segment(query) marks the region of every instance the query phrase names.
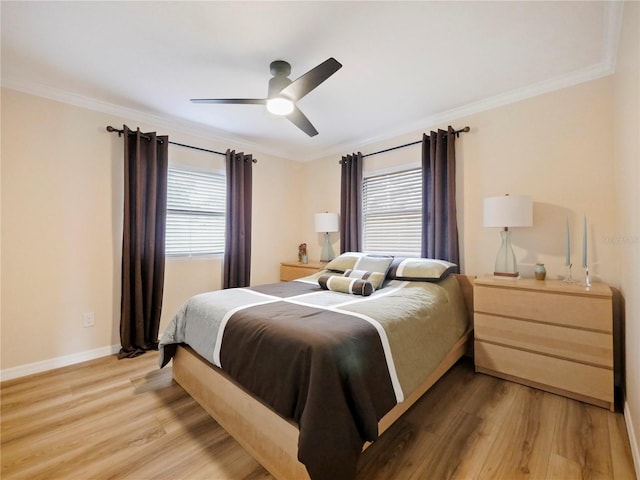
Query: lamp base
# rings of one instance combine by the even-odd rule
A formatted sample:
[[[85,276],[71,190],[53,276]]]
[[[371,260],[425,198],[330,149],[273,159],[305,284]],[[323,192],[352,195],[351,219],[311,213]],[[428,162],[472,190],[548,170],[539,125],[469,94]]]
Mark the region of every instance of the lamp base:
[[[335,254],[330,241],[330,233],[326,232],[325,231],[324,242],[321,253],[320,261],[323,263],[329,262],[335,258]]]
[[[511,245],[511,232],[506,228],[500,232],[501,238],[501,245],[496,258],[494,270],[494,276],[510,278],[518,278],[519,274],[517,270],[515,253],[514,252]]]

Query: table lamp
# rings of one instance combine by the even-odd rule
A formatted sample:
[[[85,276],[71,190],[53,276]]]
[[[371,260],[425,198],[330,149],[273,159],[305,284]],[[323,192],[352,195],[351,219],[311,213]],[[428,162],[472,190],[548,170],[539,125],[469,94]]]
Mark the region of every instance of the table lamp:
[[[502,196],[490,197],[484,199],[484,227],[499,227],[504,229],[501,232],[501,245],[496,258],[495,265],[494,275],[498,276],[518,278],[519,274],[517,268],[515,255],[511,243],[511,233],[509,228],[516,227],[528,227],[532,226],[532,201],[530,196],[516,195],[507,195]]]
[[[324,231],[324,243],[322,249],[320,260],[322,262],[328,262],[334,259],[335,255],[330,240],[330,232],[339,232],[339,218],[337,213],[330,213],[326,212],[324,213],[319,213],[315,214],[315,231],[320,233]]]

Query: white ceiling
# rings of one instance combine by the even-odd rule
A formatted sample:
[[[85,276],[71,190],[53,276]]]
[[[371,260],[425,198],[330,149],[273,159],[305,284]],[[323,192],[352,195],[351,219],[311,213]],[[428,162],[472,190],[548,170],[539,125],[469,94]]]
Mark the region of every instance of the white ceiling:
[[[435,125],[441,125],[467,114],[613,73],[622,6],[621,2],[550,2],[534,1],[510,2],[136,2],[1,2],[2,86],[163,125],[230,142],[229,147],[243,146],[290,159],[309,160],[332,154],[349,153],[366,144]],[[320,132],[316,137],[310,138],[285,119],[271,115],[260,105],[194,105],[189,98],[266,97],[270,62],[279,58],[291,63],[293,80],[329,57],[335,57],[344,67],[297,104]]]

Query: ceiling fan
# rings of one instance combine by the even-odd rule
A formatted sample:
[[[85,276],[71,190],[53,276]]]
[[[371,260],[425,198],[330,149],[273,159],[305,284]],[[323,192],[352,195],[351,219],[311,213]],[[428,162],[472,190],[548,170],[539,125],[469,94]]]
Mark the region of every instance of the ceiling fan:
[[[288,77],[291,72],[291,66],[288,62],[281,60],[273,61],[270,65],[270,70],[273,77],[269,80],[268,97],[263,99],[191,99],[192,103],[213,104],[254,104],[265,105],[270,112],[279,115],[285,116],[295,125],[311,137],[316,136],[318,132],[308,119],[296,105],[296,102],[308,94],[342,67],[338,61],[331,57],[292,82]]]

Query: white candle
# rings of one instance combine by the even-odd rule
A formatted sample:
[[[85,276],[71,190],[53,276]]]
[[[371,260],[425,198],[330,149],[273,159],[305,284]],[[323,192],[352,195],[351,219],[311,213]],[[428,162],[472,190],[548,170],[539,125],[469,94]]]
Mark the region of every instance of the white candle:
[[[565,263],[566,267],[571,265],[570,244],[570,237],[569,220],[567,216],[566,225],[566,258]]]
[[[582,266],[583,268],[587,268],[587,225],[586,214],[584,217],[583,238],[583,243],[582,262]]]

